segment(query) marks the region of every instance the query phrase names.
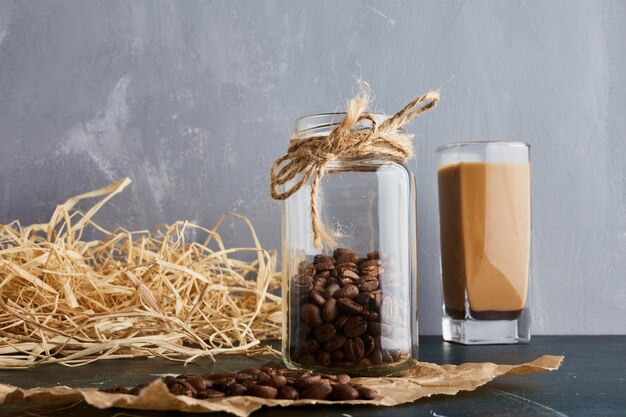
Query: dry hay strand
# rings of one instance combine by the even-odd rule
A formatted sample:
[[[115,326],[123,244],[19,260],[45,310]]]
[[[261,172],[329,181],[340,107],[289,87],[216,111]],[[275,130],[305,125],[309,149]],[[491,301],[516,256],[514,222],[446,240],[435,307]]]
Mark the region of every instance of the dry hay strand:
[[[48,223],[22,227],[17,221],[0,226],[0,368],[24,368],[38,364],[59,363],[70,366],[84,365],[95,360],[145,356],[155,356],[187,362],[223,353],[277,353],[267,346],[261,346],[260,340],[279,337],[281,323],[281,299],[277,292],[280,280],[276,271],[276,252],[263,250],[250,220],[236,213],[224,213],[213,228],[209,229],[184,221],[160,227],[153,233],[145,231],[129,231],[119,228],[110,233],[91,219],[104,204],[131,183],[127,177],[108,186],[71,198],[57,207]],[[227,248],[217,231],[227,218],[244,223],[252,238],[251,247]],[[104,235],[102,240],[82,241],[81,237],[88,228]],[[97,202],[84,213],[74,208],[79,201],[97,198]]]

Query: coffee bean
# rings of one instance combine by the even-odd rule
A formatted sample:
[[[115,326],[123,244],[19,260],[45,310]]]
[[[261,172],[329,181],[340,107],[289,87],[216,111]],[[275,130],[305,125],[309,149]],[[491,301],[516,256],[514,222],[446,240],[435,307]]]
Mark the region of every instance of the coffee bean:
[[[316,360],[314,356],[309,354],[305,355],[302,355],[302,356],[298,362],[300,364],[304,366],[313,366],[316,364]]]
[[[288,378],[299,378],[305,375],[309,375],[310,374],[308,371],[292,369],[281,369],[281,373]]]
[[[332,339],[322,345],[322,348],[327,351],[332,352],[342,348],[345,342],[346,338],[347,337],[342,334],[336,334]]]
[[[117,384],[116,384],[112,387],[114,388],[105,389],[101,389],[101,391],[109,393],[111,393],[130,394],[131,390],[121,385]],[[136,394],[131,394],[132,395],[138,395]]]
[[[352,280],[355,281],[359,279],[359,276],[355,271],[347,269],[343,271],[342,276],[343,278],[347,278]]]
[[[305,323],[301,323],[298,327],[295,332],[295,334],[298,340],[304,340],[308,337],[311,332],[312,328],[311,326]]]
[[[363,358],[363,359],[357,362],[357,366],[361,368],[368,368],[372,367],[372,362],[366,357]]]
[[[202,376],[198,375],[191,375],[187,376],[184,376],[184,380],[188,382],[191,386],[192,385],[195,390],[200,391],[209,388],[208,384],[212,385],[213,383],[211,380],[203,378]]]
[[[241,384],[236,383],[232,385],[227,388],[226,392],[228,396],[235,396],[244,395],[247,391],[247,387]]]
[[[199,391],[195,396],[200,399],[206,399],[221,398],[227,395],[223,392],[217,390],[211,389],[204,389],[206,390]],[[234,394],[237,395],[241,395],[239,394]]]
[[[315,274],[315,269],[314,265],[307,261],[303,261],[299,263],[298,268],[298,273],[301,274],[305,275],[312,276]]]
[[[372,276],[366,275],[364,275],[356,281],[359,290],[365,292],[369,292],[373,291],[377,289],[379,285],[379,283],[378,279]]]
[[[330,263],[330,264],[334,263],[334,259],[331,256],[323,254],[319,254],[314,256],[314,263],[316,264],[320,264]]]
[[[337,318],[338,314],[337,300],[333,298],[329,298],[325,303],[322,309],[321,313],[321,317],[324,322],[333,322]]]
[[[127,388],[118,384],[114,384],[113,388],[105,389],[101,389],[101,391],[109,393],[111,393],[130,394],[130,389]]]
[[[327,288],[332,285],[337,284],[337,285],[339,284],[339,280],[335,277],[331,277],[329,278],[328,278],[326,283],[327,287]]]
[[[373,297],[372,293],[370,292],[360,292],[354,299],[354,301],[363,306],[369,306],[370,301]]]
[[[353,368],[355,367],[355,363],[351,361],[348,360],[347,357],[344,357],[344,360],[338,361],[333,362],[333,367],[340,369],[348,369]]]
[[[363,335],[362,338],[364,345],[365,350],[365,354],[366,356],[373,352],[376,347],[376,343],[374,338],[370,335]]]
[[[321,377],[320,375],[310,374],[305,374],[296,380],[295,386],[300,390],[305,390],[312,386],[320,383],[321,381]]]
[[[338,306],[340,310],[348,314],[355,315],[359,313],[363,310],[362,306],[347,298],[339,298],[338,301]]]
[[[369,322],[373,322],[378,321],[379,317],[379,314],[373,311],[365,310],[361,312],[361,315],[365,320]]]
[[[322,324],[321,314],[319,308],[313,304],[304,304],[302,307],[302,318],[305,322],[311,326],[316,327]]]
[[[372,335],[375,336],[384,335],[388,335],[390,334],[392,329],[389,325],[378,322],[370,322],[368,326],[367,332]]]
[[[324,294],[326,298],[330,298],[334,296],[334,294],[340,290],[341,288],[342,287],[338,284],[334,283],[327,286],[327,287]]]
[[[382,263],[383,262],[379,259],[368,259],[359,264],[359,266],[361,269],[373,266],[380,266]]]
[[[324,343],[330,341],[336,334],[336,330],[334,326],[330,323],[326,323],[321,325],[314,330],[314,336],[320,343]]]
[[[317,273],[328,271],[330,271],[334,269],[334,267],[333,263],[329,262],[323,262],[325,263],[321,263],[315,264],[315,269]]]
[[[341,329],[349,317],[344,315],[341,315],[337,317],[337,319],[333,322],[334,326],[338,329]]]
[[[342,287],[345,286],[349,285],[353,285],[355,281],[353,279],[349,278],[343,278],[342,280],[341,278],[340,284]]]
[[[338,383],[332,387],[332,391],[328,398],[329,400],[338,401],[345,401],[354,400],[358,398],[359,394],[357,390],[350,385],[346,384]]]
[[[359,294],[359,289],[354,285],[347,285],[342,288],[334,293],[334,298],[346,298],[351,299],[355,297]]]
[[[262,385],[265,385],[269,383],[272,377],[271,375],[264,371],[258,374],[257,373],[256,380],[257,382]]]
[[[320,307],[323,306],[326,300],[324,296],[317,290],[313,289],[311,290],[310,290],[308,294],[309,294],[308,300],[314,304]]]
[[[304,351],[308,354],[313,354],[317,352],[319,350],[320,344],[316,339],[310,339],[309,341],[308,339],[304,346]]]
[[[276,388],[280,388],[285,385],[286,385],[286,377],[282,375],[272,375],[270,379],[265,385],[271,386]]]
[[[298,294],[305,293],[313,286],[313,281],[311,277],[307,275],[301,275],[294,278],[293,287],[294,292]]]
[[[321,278],[315,278],[313,282],[313,289],[314,289],[320,292],[324,292],[325,289],[327,285],[327,279],[325,278],[319,277]]]
[[[168,385],[169,391],[174,395],[182,395],[191,396],[198,393],[190,384],[183,380],[178,380]]]
[[[335,269],[336,270],[342,273],[347,270],[353,271],[355,272],[359,270],[358,264],[353,262],[342,262],[336,264]]]
[[[373,310],[379,311],[380,309],[383,297],[382,296],[382,292],[378,291],[374,291],[376,292],[373,292],[373,298],[370,304]]]
[[[254,376],[250,374],[240,372],[236,374],[235,378],[237,383],[241,383],[246,381],[253,380],[254,378]]]
[[[376,391],[370,388],[362,386],[355,387],[359,395],[359,399],[367,400],[371,400],[375,398],[376,396]]]
[[[385,270],[381,267],[375,266],[370,266],[372,267],[361,268],[360,270],[362,275],[367,275],[372,276],[378,278],[384,271]]]
[[[247,388],[247,394],[253,396],[268,399],[273,399],[277,397],[278,391],[276,388],[270,386],[262,385],[253,385]]]
[[[325,271],[317,274],[312,278],[317,279],[326,279],[326,280],[330,278],[330,271]]]
[[[355,274],[359,272],[358,266],[356,264],[349,262],[346,262],[339,264],[335,267],[335,271],[337,272],[339,276],[350,278],[351,273],[355,273]],[[345,276],[343,275],[347,273],[347,271],[349,276]]]
[[[369,357],[373,364],[378,365],[380,365],[382,362],[382,355],[380,350],[376,348],[373,352],[370,353]]]
[[[291,386],[284,386],[279,389],[277,396],[278,399],[297,400],[299,397],[299,393],[297,389]]]
[[[359,361],[359,360],[363,359],[365,351],[363,341],[359,338],[351,338],[347,339],[343,347],[344,353],[347,359],[353,362]]]
[[[363,317],[358,316],[354,316],[347,320],[342,329],[345,335],[350,338],[358,337],[365,333],[368,327],[367,323]]]
[[[345,374],[338,374],[336,375],[337,379],[337,382],[342,384],[346,384],[350,383],[351,379],[351,378],[349,375]]]
[[[236,379],[234,377],[230,376],[226,376],[226,377],[215,379],[212,382],[212,387],[215,388],[221,389],[225,389],[231,385],[236,383]]]
[[[309,388],[302,392],[300,398],[307,399],[324,400],[329,396],[332,391],[331,385],[327,382],[323,382],[313,386]]]
[[[150,384],[146,383],[141,383],[143,384],[139,384],[129,390],[128,389],[128,394],[135,395],[139,395],[143,389],[147,387]]]
[[[308,292],[313,288],[311,287],[310,286],[307,292],[303,292],[304,290],[303,288],[302,291],[299,291],[300,293],[298,297],[293,299],[293,303],[294,302],[299,305],[305,304],[309,302],[309,296]],[[297,312],[297,310],[295,311],[290,312],[294,317]]]
[[[319,365],[323,366],[327,366],[331,364],[331,352],[325,351],[320,351],[317,356],[317,360]]]
[[[399,350],[401,349],[393,349],[389,351],[394,361],[397,362],[401,359],[402,356],[402,352]]]
[[[342,349],[337,349],[339,350],[334,350],[331,355],[332,361],[335,363],[342,361],[345,359],[345,355]]]
[[[346,253],[353,253],[353,251],[347,248],[336,248],[333,253],[333,258],[336,259],[340,257],[342,255]]]
[[[254,380],[246,380],[238,384],[244,386],[246,389],[251,386],[253,385],[257,385],[258,383]],[[237,384],[232,384],[231,387],[235,385]],[[228,388],[227,389],[228,391]]]
[[[339,266],[339,264],[348,263],[352,263],[357,264],[359,260],[359,255],[353,252],[348,252],[343,254],[336,259],[336,262]]]
[[[379,251],[375,250],[368,253],[367,256],[368,260],[374,260],[381,259],[381,257]]]

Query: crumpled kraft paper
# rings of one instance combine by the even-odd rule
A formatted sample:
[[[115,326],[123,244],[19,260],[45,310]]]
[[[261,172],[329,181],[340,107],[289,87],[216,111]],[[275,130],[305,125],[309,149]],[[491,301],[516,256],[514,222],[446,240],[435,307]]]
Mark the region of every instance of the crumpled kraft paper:
[[[377,397],[371,401],[359,400],[337,402],[310,400],[270,400],[246,396],[204,400],[170,394],[165,384],[159,379],[151,383],[137,396],[122,394],[112,394],[101,392],[94,388],[73,388],[65,387],[22,389],[10,385],[0,384],[0,404],[30,401],[59,404],[76,402],[82,399],[91,405],[102,409],[111,408],[150,410],[176,410],[194,413],[224,411],[242,417],[246,417],[263,406],[294,406],[312,404],[367,404],[383,406],[392,406],[410,402],[437,394],[454,395],[460,391],[470,391],[500,376],[541,372],[558,369],[564,357],[545,355],[531,362],[518,365],[500,365],[492,363],[467,363],[460,365],[439,365],[431,363],[418,362],[415,367],[401,377],[365,378],[354,378],[353,381],[375,389],[378,393]]]

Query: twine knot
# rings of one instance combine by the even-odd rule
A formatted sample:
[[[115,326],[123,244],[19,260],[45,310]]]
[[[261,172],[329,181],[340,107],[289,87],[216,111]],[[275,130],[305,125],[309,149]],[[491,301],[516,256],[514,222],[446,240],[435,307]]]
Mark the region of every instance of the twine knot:
[[[270,193],[273,199],[285,200],[298,191],[312,178],[311,189],[311,220],[315,247],[320,248],[323,242],[330,247],[335,245],[334,237],[322,224],[318,210],[317,199],[317,188],[326,171],[329,161],[366,158],[389,160],[401,163],[413,158],[412,136],[399,129],[417,116],[437,105],[440,98],[439,92],[431,91],[415,99],[390,118],[379,125],[373,113],[365,112],[370,102],[366,89],[363,93],[350,100],[345,116],[336,128],[327,135],[300,138],[292,137],[286,154],[276,160],[270,170]],[[369,125],[359,129],[354,128],[363,121],[368,121]]]

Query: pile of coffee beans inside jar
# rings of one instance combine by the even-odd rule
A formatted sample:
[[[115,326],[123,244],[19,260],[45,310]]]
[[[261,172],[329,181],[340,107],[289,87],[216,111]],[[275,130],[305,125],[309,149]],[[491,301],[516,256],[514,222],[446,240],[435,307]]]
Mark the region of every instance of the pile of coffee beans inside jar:
[[[245,369],[237,372],[223,372],[200,375],[192,375],[166,376],[163,380],[172,394],[189,396],[200,399],[222,398],[228,396],[253,396],[268,399],[285,399],[289,400],[306,399],[337,401],[343,401],[360,399],[367,400],[375,399],[376,391],[361,385],[351,383],[351,378],[347,375],[322,374],[296,370],[278,369],[267,367]],[[148,384],[141,384],[130,389],[117,385],[110,389],[103,389],[104,392],[137,395]]]
[[[357,369],[397,364],[406,361],[409,355],[410,340],[407,308],[410,297],[408,286],[402,284],[397,270],[387,256],[377,251],[369,252],[365,258],[349,249],[337,248],[332,255],[320,254],[315,256],[313,262],[303,261],[299,264],[297,273],[290,282],[289,327],[289,350],[291,362],[302,367],[317,369],[330,368]]]

